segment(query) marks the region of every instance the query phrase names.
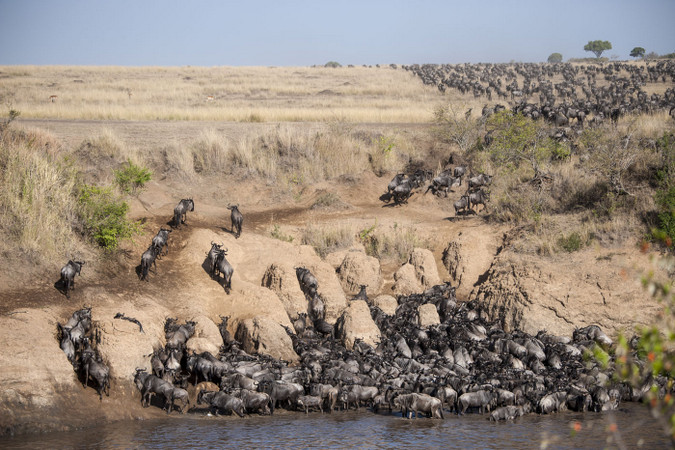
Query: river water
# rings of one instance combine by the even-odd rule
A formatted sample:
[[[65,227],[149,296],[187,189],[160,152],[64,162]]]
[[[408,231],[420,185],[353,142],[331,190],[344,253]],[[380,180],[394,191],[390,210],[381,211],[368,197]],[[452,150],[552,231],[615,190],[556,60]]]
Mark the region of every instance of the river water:
[[[274,416],[222,417],[210,417],[194,414],[179,416],[174,414],[166,419],[115,423],[91,429],[69,432],[61,432],[5,438],[0,438],[0,448],[50,449],[107,448],[196,448],[211,449],[234,448],[256,449],[261,448],[455,448],[516,449],[545,448],[616,448],[619,440],[627,448],[661,449],[672,446],[663,431],[642,404],[622,404],[618,411],[601,413],[579,413],[567,412],[544,416],[531,414],[512,422],[491,423],[485,415],[472,414],[463,416],[446,413],[446,420],[418,419],[406,419],[397,414],[375,414],[365,410],[336,412],[332,414],[310,413],[282,413]]]

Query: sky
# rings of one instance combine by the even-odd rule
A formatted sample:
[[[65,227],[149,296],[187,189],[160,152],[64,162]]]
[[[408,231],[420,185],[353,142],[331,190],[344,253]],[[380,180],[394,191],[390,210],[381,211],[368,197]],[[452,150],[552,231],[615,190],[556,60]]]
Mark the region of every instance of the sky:
[[[505,62],[544,62],[552,52],[562,53],[563,59],[595,56],[582,48],[591,40],[608,40],[614,47],[602,55],[626,60],[634,46],[661,54],[675,52],[675,0],[566,0],[562,1],[540,0],[332,0],[239,0],[0,0],[0,65],[27,65],[218,66],[309,66],[334,61],[344,65]]]

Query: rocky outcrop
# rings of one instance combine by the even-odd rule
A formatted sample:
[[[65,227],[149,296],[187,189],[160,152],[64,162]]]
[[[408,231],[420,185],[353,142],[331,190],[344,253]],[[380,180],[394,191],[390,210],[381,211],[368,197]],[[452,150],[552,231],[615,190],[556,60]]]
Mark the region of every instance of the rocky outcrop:
[[[427,328],[427,327],[440,324],[440,318],[435,305],[433,304],[425,304],[419,306],[418,310],[419,326],[422,328]]]
[[[205,316],[198,316],[191,319],[196,322],[195,329],[195,333],[187,342],[186,346],[188,351],[196,353],[208,352],[216,356],[219,352],[223,343],[223,340],[217,325],[209,318]]]
[[[256,317],[251,319],[247,319],[240,323],[235,334],[236,339],[242,343],[242,348],[248,353],[258,353],[267,355],[293,363],[299,360],[297,353],[293,349],[292,342],[285,329],[272,319],[265,317]]]
[[[426,289],[441,283],[435,259],[432,252],[426,249],[415,248],[411,254],[409,260],[394,273],[394,277],[395,283],[392,289],[396,295],[408,295],[422,292]]]
[[[337,271],[340,280],[345,291],[355,294],[359,291],[361,285],[366,285],[369,292],[374,293],[379,292],[382,286],[383,280],[379,260],[364,253],[351,251],[347,253]]]
[[[472,291],[482,280],[486,272],[490,267],[503,241],[503,233],[494,233],[494,230],[483,227],[469,228],[459,233],[457,237],[447,245],[442,254],[442,261],[450,276],[450,281],[456,289],[456,295],[461,301],[469,298]]]
[[[318,293],[324,301],[325,305],[325,311],[326,315],[325,320],[330,323],[335,323],[347,306],[347,300],[338,278],[333,267],[324,262],[309,262],[303,266],[309,269],[318,281]]]
[[[293,319],[297,318],[299,313],[306,313],[308,308],[308,303],[306,298],[300,287],[294,265],[289,262],[275,262],[269,266],[264,275],[262,281],[263,286],[275,292],[279,297],[289,317]]]
[[[351,302],[349,306],[344,312],[336,324],[336,337],[343,340],[344,344],[347,349],[352,349],[356,339],[360,339],[375,348],[380,340],[381,335],[379,329],[371,317],[369,308],[365,301],[361,300]]]
[[[394,296],[384,294],[379,296],[378,296],[371,301],[372,306],[376,306],[382,310],[385,314],[390,315],[394,315],[398,306],[398,302]]]
[[[414,268],[417,279],[422,287],[426,289],[441,283],[435,259],[433,254],[429,249],[415,248],[411,254],[409,262]]]
[[[394,274],[395,285],[392,288],[396,296],[407,295],[423,292],[423,289],[417,278],[414,266],[412,264],[406,263],[397,270]]]
[[[645,255],[611,255],[603,259],[590,250],[546,258],[506,252],[498,256],[486,275],[486,279],[478,288],[473,298],[478,301],[484,317],[489,320],[498,320],[507,332],[517,328],[533,335],[542,329],[551,334],[570,335],[577,328],[593,324],[597,324],[611,336],[623,330],[632,335],[636,324],[649,324],[661,309],[658,302],[647,295],[639,281],[639,274],[648,263]],[[589,258],[595,259],[593,264],[588,263]]]

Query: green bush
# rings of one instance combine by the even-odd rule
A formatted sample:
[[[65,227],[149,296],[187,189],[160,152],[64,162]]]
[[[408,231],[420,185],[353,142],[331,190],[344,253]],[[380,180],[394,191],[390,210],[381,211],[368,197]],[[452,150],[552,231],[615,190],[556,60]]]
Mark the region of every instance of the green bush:
[[[139,188],[143,188],[146,183],[152,179],[152,172],[148,169],[137,165],[128,160],[125,166],[119,170],[113,170],[114,177],[116,183],[122,191],[128,194],[135,194]]]
[[[128,204],[118,195],[113,191],[112,187],[101,187],[89,185],[84,185],[80,189],[78,198],[81,218],[86,233],[99,245],[110,251],[115,250],[122,239],[129,238],[140,231],[141,223],[129,221],[126,216],[129,208]]]
[[[661,153],[661,167],[657,173],[657,180],[659,187],[656,191],[654,197],[655,203],[657,207],[657,222],[656,226],[652,231],[652,237],[663,244],[667,247],[672,248],[673,240],[675,240],[675,138],[673,135],[665,134],[658,140],[657,144]]]
[[[569,253],[580,250],[584,245],[581,235],[577,232],[573,232],[568,235],[561,236],[557,241],[558,246],[564,250]]]

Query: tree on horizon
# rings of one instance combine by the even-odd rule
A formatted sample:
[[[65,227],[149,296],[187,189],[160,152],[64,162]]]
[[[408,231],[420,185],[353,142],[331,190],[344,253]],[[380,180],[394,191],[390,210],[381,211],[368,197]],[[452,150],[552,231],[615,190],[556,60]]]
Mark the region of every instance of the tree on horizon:
[[[596,56],[596,58],[600,58],[601,55],[604,51],[612,49],[612,44],[608,41],[596,40],[594,41],[590,41],[584,46],[584,50],[593,52]]]

